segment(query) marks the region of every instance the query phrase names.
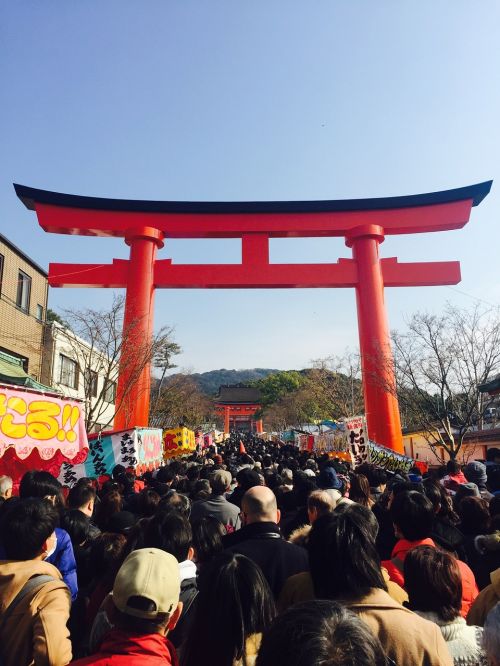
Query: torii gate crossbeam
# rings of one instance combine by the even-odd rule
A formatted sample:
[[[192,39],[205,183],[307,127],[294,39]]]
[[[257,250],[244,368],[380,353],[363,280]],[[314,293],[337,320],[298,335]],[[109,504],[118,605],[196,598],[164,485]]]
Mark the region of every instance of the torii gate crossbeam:
[[[424,262],[401,264],[395,258],[379,259],[379,246],[386,236],[460,229],[468,222],[472,206],[478,205],[491,189],[491,181],[458,189],[404,197],[350,200],[277,202],[172,202],[106,199],[62,194],[15,185],[16,193],[28,208],[36,211],[40,225],[46,232],[67,234],[123,237],[130,248],[130,260],[113,260],[112,264],[49,264],[49,285],[56,287],[102,287],[127,288],[124,327],[134,325],[134,334],[124,340],[117,396],[119,402],[133,372],[130,361],[139,340],[150,340],[152,335],[154,290],[158,288],[284,288],[352,287],[356,293],[365,405],[370,438],[397,451],[403,451],[398,403],[395,394],[388,325],[384,299],[384,287],[450,285],[460,282],[459,262]],[[242,238],[242,262],[238,264],[175,265],[170,259],[156,260],[157,250],[167,238]],[[334,237],[344,237],[348,247],[352,248],[352,257],[329,264],[270,264],[269,259],[269,239],[291,237]],[[145,367],[126,395],[126,406],[117,416],[114,427],[147,426],[150,388],[150,367]]]

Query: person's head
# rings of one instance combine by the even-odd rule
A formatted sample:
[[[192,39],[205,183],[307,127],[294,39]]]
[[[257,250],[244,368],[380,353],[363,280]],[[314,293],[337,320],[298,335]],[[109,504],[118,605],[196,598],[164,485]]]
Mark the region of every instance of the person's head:
[[[226,533],[226,529],[222,523],[214,517],[207,515],[197,520],[192,523],[192,542],[194,553],[193,558],[197,565],[204,565],[212,559],[212,558],[223,550],[223,545],[222,538]]]
[[[176,475],[173,467],[169,466],[164,466],[159,469],[156,476],[156,480],[160,483],[171,486],[174,480]]]
[[[115,610],[113,621],[115,626],[125,632],[137,635],[160,634],[164,635],[176,625],[182,610],[182,605],[179,601],[180,589],[180,576],[177,560],[171,555],[161,550],[153,548],[143,548],[132,552],[125,560],[118,571],[113,587],[112,599]]]
[[[327,600],[314,600],[297,604],[278,616],[264,636],[255,666],[385,666],[387,662],[383,649],[378,639],[364,622],[354,613],[340,604]]]
[[[335,470],[332,466],[328,465],[321,469],[318,479],[317,483],[319,488],[324,489],[333,489],[338,490],[342,487],[342,483],[338,478]]]
[[[127,541],[126,537],[120,534],[106,532],[97,536],[92,542],[89,562],[91,570],[96,579],[107,581],[113,581],[117,571],[123,561],[126,554],[125,551],[127,545]]]
[[[22,499],[11,500],[6,504],[6,508],[2,515],[0,527],[1,538],[7,560],[24,560],[45,559],[54,551],[57,541],[55,530],[58,520],[57,512],[52,504],[39,498],[26,498]]]
[[[457,475],[461,470],[461,465],[455,460],[451,459],[447,462],[446,466],[446,470],[449,475]]]
[[[236,478],[237,483],[243,493],[253,487],[260,486],[261,484],[261,478],[258,472],[254,470],[247,468],[243,468],[237,473]]]
[[[279,523],[280,517],[280,512],[277,507],[277,502],[276,497],[270,489],[264,486],[256,486],[249,489],[243,497],[241,507],[243,524],[247,525],[258,522],[270,522]]]
[[[232,666],[234,661],[242,658],[244,652],[246,639],[249,635],[262,633],[270,624],[274,616],[274,604],[271,590],[258,565],[244,556],[226,551],[214,558],[201,573],[199,577],[199,590],[193,617],[185,644],[183,660],[183,666],[198,666],[206,662],[207,655],[211,655],[217,666]]]
[[[315,522],[316,519],[323,515],[330,513],[335,509],[336,503],[335,501],[329,493],[323,490],[315,490],[308,495],[307,502],[308,519],[311,525]]]
[[[165,512],[174,511],[189,519],[191,508],[191,501],[187,496],[172,490],[171,490],[162,498],[158,506],[158,510]]]
[[[434,513],[433,505],[429,499],[423,494],[417,491],[405,491],[396,495],[393,500],[391,505],[390,512],[395,531],[396,536],[410,541],[416,541],[429,537],[432,530]]]
[[[500,666],[500,601],[489,611],[484,624],[483,635],[483,647],[487,657],[489,666]]]
[[[487,449],[486,456],[486,461],[489,462],[493,463],[500,464],[500,448],[496,447],[491,447]]]
[[[436,613],[444,622],[450,622],[460,615],[462,599],[462,583],[460,571],[455,557],[448,553],[431,546],[419,546],[409,551],[404,561],[404,572],[405,588],[408,594],[410,608],[415,611],[430,612]]]
[[[13,482],[11,477],[3,475],[5,476],[0,476],[0,497],[4,499],[8,499],[12,496]]]
[[[22,498],[38,498],[50,501],[59,511],[64,505],[64,499],[62,493],[62,484],[52,475],[47,471],[30,471],[25,473],[21,480],[19,490],[19,496]]]
[[[464,469],[464,474],[468,481],[477,485],[480,490],[486,488],[487,478],[487,473],[485,464],[481,462],[477,461],[472,461],[467,464]]]
[[[281,471],[281,476],[284,484],[292,486],[293,484],[293,473],[291,469],[285,468]]]
[[[102,497],[98,507],[96,520],[101,530],[106,530],[110,519],[115,514],[122,511],[124,502],[123,495],[117,490],[111,490]]]
[[[213,496],[220,496],[225,494],[230,489],[232,480],[232,476],[230,472],[220,469],[214,472],[210,479],[210,484]]]
[[[149,517],[153,516],[156,510],[161,499],[160,495],[154,490],[150,488],[145,488],[138,494],[137,508],[139,512],[142,517]]]
[[[181,514],[175,511],[162,512],[155,515],[150,521],[145,530],[144,539],[144,543],[145,547],[160,549],[174,556],[180,562],[193,558],[192,537],[192,532],[190,524],[187,518]]]
[[[126,469],[123,465],[119,464],[115,465],[112,471],[112,479],[117,480],[118,478],[126,473]]]
[[[73,509],[64,513],[61,519],[61,527],[68,532],[72,543],[73,547],[83,545],[87,540],[89,536],[90,526],[88,517],[79,509]]]
[[[353,474],[351,477],[351,481],[349,493],[349,498],[357,503],[367,507],[370,506],[371,502],[370,484],[366,476],[362,474]]]
[[[75,510],[79,510],[87,516],[92,518],[96,495],[96,491],[92,486],[85,484],[78,484],[69,490],[67,500],[68,508]]]
[[[378,528],[378,523],[372,511],[360,505],[354,504],[340,507],[333,512],[317,519],[311,529],[308,544],[310,570],[316,597],[331,600],[348,598],[358,599],[366,595],[371,588],[387,589],[381,571],[380,559],[375,544]]]
[[[488,533],[490,526],[490,515],[488,503],[486,500],[476,497],[465,497],[459,503],[457,509],[460,520],[460,530],[465,534],[469,534],[476,535]]]
[[[387,483],[387,474],[385,470],[381,468],[374,465],[369,465],[367,469],[364,473],[368,479],[370,486],[379,490],[382,492],[385,490]]]

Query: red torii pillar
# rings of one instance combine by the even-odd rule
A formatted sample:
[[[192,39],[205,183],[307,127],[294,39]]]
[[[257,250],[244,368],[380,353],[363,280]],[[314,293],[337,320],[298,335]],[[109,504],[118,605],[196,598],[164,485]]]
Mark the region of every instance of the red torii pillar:
[[[154,288],[301,288],[350,287],[356,290],[365,405],[369,438],[402,453],[403,449],[383,287],[457,284],[460,280],[459,262],[424,262],[401,264],[394,258],[379,259],[378,247],[386,235],[419,233],[459,229],[468,222],[472,206],[477,206],[492,188],[490,182],[436,193],[375,199],[300,202],[169,202],[103,199],[62,194],[15,185],[16,193],[29,209],[36,211],[40,225],[47,232],[86,235],[123,237],[130,246],[130,261],[114,260],[111,265],[49,264],[49,282],[51,286],[127,288],[124,328],[131,327],[132,335],[126,336],[121,358],[117,400],[125,405],[115,420],[116,429],[148,425],[150,368],[137,369],[134,364],[137,346],[152,340]],[[233,265],[173,265],[170,259],[156,260],[156,253],[165,238],[242,238],[242,263]],[[343,235],[354,256],[331,264],[269,264],[269,239],[284,237],[323,237]]]

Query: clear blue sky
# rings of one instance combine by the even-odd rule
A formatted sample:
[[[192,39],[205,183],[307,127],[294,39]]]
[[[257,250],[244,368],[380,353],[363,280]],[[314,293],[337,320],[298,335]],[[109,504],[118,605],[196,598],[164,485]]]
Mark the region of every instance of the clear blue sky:
[[[128,254],[121,240],[48,235],[15,197],[12,182],[73,194],[163,200],[255,200],[326,199],[402,195],[457,187],[496,178],[491,195],[473,212],[470,224],[462,231],[387,239],[381,248],[382,256],[398,256],[401,261],[461,259],[463,280],[459,286],[386,290],[391,328],[398,328],[418,308],[438,312],[447,301],[472,306],[475,297],[499,306],[500,130],[500,3],[496,0],[424,0],[420,2],[321,0],[86,0],[82,2],[21,0],[2,4],[0,20],[0,230],[46,268],[50,261],[105,262]],[[358,345],[354,290],[183,291],[157,291],[155,324],[175,326],[177,340],[185,350],[179,364],[196,371],[225,367],[304,367],[310,361]],[[271,257],[273,261],[326,262],[351,255],[341,240],[272,240]],[[168,241],[160,255],[181,262],[239,261],[238,241]],[[113,295],[107,290],[52,289],[49,307],[106,306]]]

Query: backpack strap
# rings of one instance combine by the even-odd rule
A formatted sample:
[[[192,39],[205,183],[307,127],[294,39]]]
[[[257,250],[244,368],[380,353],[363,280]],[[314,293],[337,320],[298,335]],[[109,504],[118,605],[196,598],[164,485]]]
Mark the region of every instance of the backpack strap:
[[[0,621],[0,631],[2,630],[6,622],[20,602],[31,592],[35,593],[39,589],[48,582],[56,580],[53,576],[42,574],[38,574],[29,579],[21,589],[5,611]]]

